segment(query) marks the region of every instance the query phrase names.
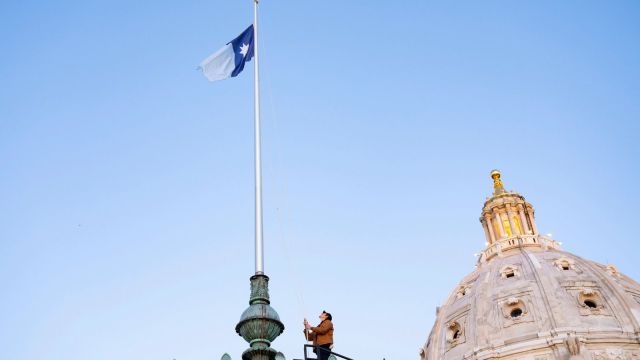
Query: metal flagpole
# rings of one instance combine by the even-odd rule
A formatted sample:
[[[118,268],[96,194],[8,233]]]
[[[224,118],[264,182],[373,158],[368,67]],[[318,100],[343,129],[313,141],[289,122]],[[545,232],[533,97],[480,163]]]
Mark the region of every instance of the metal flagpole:
[[[254,0],[254,22],[253,26],[254,32],[254,84],[255,138],[255,274],[250,278],[251,288],[249,307],[243,313],[240,320],[235,329],[249,344],[250,348],[243,352],[242,358],[252,360],[267,360],[277,358],[277,351],[270,347],[272,341],[284,331],[284,324],[280,321],[276,311],[269,306],[268,282],[269,278],[264,274],[263,261],[262,214],[261,166],[260,147],[260,112],[259,89],[258,44],[258,25],[257,14],[258,0]],[[260,309],[257,316],[256,309]]]
[[[258,42],[258,19],[257,12],[259,0],[254,0],[254,58],[254,92],[255,138],[255,274],[264,274],[263,262],[264,258],[263,253],[262,199],[261,158],[260,116],[259,79]]]

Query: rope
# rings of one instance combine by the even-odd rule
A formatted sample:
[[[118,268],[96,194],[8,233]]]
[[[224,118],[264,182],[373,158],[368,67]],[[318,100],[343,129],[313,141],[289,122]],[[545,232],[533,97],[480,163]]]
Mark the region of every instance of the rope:
[[[287,272],[290,274],[295,294],[298,312],[301,318],[305,318],[306,308],[303,295],[301,289],[302,282],[296,270],[302,267],[294,267],[291,258],[289,248],[289,237],[285,230],[292,221],[291,219],[292,215],[290,211],[286,211],[288,208],[288,185],[284,175],[274,177],[280,181],[276,181],[282,195],[280,201],[276,201],[276,205],[279,203],[283,205],[276,207],[276,220],[278,227],[278,237],[285,260],[287,268]],[[266,94],[263,92],[263,98],[266,98],[273,125],[274,141],[274,149],[276,168],[281,168],[281,160],[282,156],[279,126],[278,121],[279,117],[272,94],[273,94],[270,78],[263,76],[262,81],[266,88]],[[264,44],[260,43],[261,49],[264,49]]]

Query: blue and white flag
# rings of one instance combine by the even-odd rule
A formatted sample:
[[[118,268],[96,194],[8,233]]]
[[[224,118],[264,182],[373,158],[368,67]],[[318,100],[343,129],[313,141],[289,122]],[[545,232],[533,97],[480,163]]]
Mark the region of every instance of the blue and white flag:
[[[243,70],[245,63],[251,60],[254,54],[254,28],[251,24],[248,28],[237,37],[228,43],[222,48],[202,61],[199,67],[202,71],[205,77],[211,82],[237,76]]]

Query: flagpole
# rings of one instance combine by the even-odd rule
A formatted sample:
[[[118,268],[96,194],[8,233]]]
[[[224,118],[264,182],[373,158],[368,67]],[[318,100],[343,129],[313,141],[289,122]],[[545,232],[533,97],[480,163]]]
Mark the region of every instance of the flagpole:
[[[261,148],[260,125],[259,69],[258,44],[258,19],[257,12],[259,0],[253,0],[254,4],[254,55],[255,59],[254,64],[254,92],[255,138],[255,230],[255,274],[264,274],[263,237],[262,212],[262,187],[261,164]]]
[[[270,346],[272,341],[284,331],[284,324],[280,321],[277,313],[270,305],[268,286],[269,277],[264,274],[263,261],[262,203],[261,172],[260,141],[260,112],[259,89],[258,42],[258,28],[257,9],[259,0],[253,0],[254,4],[253,44],[254,58],[254,98],[255,128],[255,274],[250,278],[251,288],[249,306],[242,314],[239,322],[236,326],[236,332],[244,338],[250,344],[248,349],[243,352],[242,358],[246,360],[266,360],[278,358],[278,352]]]

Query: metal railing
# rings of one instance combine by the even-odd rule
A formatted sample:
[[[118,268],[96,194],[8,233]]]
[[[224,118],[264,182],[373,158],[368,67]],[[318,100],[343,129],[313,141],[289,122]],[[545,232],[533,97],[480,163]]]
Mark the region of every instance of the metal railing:
[[[318,346],[308,344],[304,344],[304,360],[317,360],[317,358],[309,357],[307,349],[311,348],[312,349],[316,349],[316,351],[322,351],[329,354],[327,355],[329,356],[333,355],[336,357],[346,360],[354,360],[348,357],[332,351],[328,349],[321,348]],[[295,359],[293,360],[297,360],[299,359]]]

